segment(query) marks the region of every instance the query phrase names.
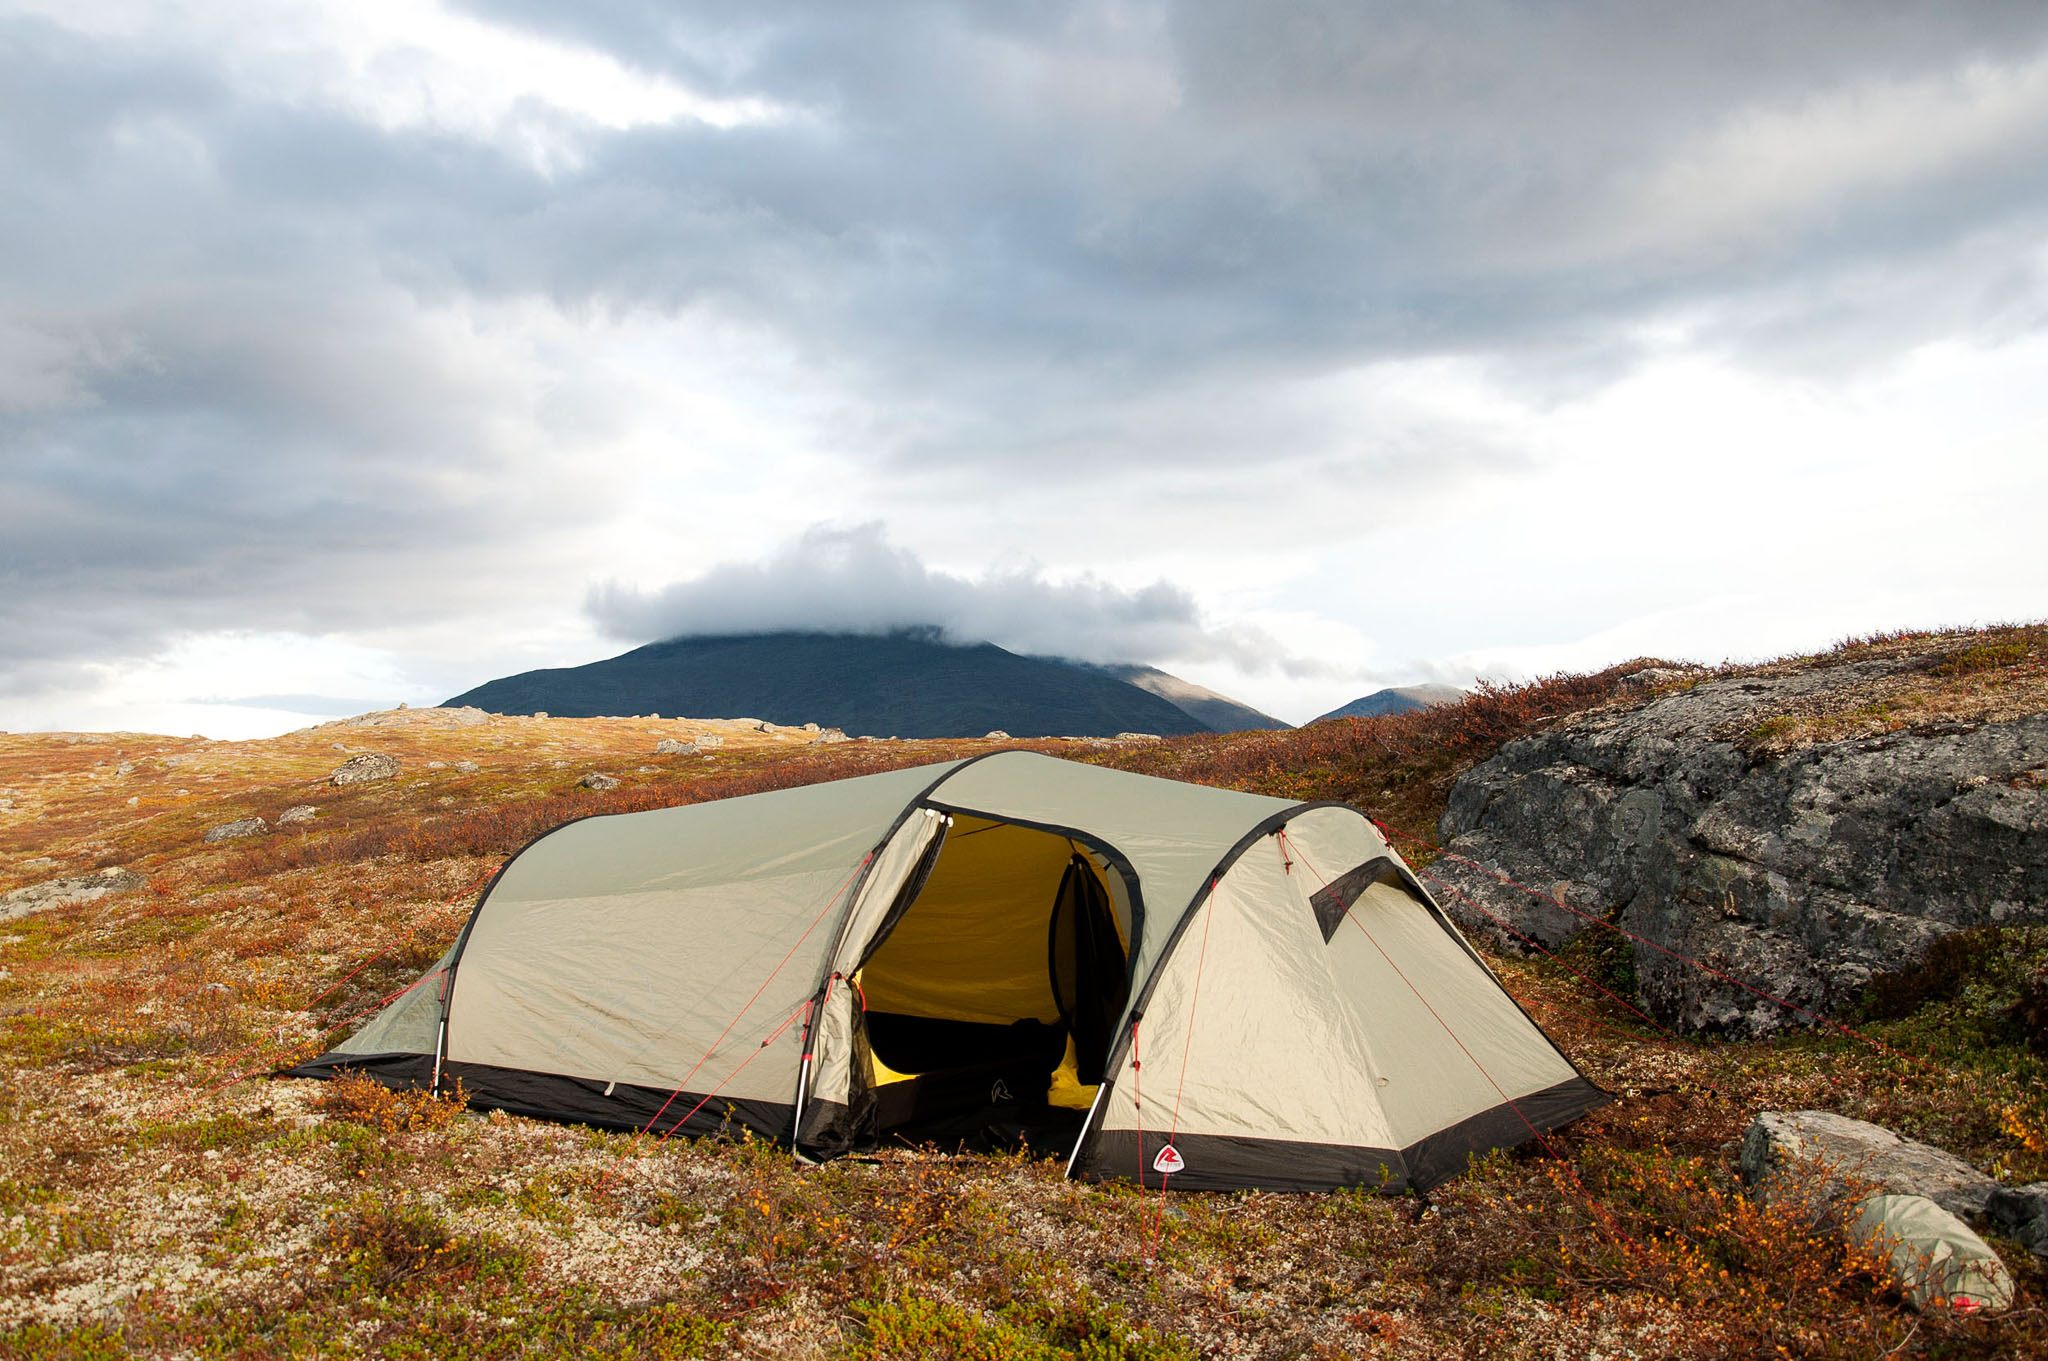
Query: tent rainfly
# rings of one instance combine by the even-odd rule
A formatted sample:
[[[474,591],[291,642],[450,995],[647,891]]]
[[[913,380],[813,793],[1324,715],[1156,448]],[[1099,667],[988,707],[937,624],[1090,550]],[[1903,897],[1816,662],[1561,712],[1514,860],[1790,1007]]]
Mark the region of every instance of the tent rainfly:
[[[445,1088],[458,1078],[475,1106],[611,1128],[700,1134],[742,1127],[818,1159],[892,1140],[1070,1149],[1068,1175],[1190,1189],[1426,1189],[1463,1169],[1470,1154],[1539,1137],[1607,1100],[1519,1008],[1363,813],[1339,803],[1295,803],[1011,752],[696,805],[575,820],[536,839],[498,871],[451,949],[421,980],[339,1047],[291,1072],[319,1078],[354,1069],[392,1086]]]

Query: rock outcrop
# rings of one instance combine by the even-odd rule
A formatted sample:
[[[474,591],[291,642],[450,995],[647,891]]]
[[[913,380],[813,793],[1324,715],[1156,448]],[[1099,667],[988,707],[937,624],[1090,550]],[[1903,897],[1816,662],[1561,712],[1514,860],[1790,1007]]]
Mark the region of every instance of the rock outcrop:
[[[1546,902],[1446,857],[1429,870],[1459,891],[1438,894],[1461,921],[1517,945],[1485,912],[1552,949],[1599,918],[1801,1007],[1820,1012],[1855,994],[1873,973],[1912,964],[1935,938],[1959,927],[2048,922],[2048,712],[2025,712],[1784,746],[1771,740],[1799,714],[1844,710],[1926,663],[1881,658],[1700,681],[1687,688],[1597,710],[1508,745],[1456,782],[1438,831],[1445,846],[1550,897]],[[1633,957],[1641,999],[1664,1021],[1686,1029],[1750,1035],[1804,1022],[1802,1016],[1648,945],[1636,944]]]
[[[135,891],[143,887],[146,881],[141,875],[122,867],[112,867],[90,874],[47,881],[17,889],[0,896],[0,922],[55,908]]]
[[[210,827],[204,834],[203,841],[210,844],[264,834],[270,830],[269,824],[261,816],[251,816]]]

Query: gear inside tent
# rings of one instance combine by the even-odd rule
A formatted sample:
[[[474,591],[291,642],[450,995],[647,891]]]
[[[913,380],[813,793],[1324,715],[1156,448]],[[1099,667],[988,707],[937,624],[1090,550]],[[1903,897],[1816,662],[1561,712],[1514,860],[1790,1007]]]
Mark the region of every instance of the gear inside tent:
[[[1363,813],[1342,804],[1305,804],[1139,776],[1021,751],[701,804],[577,820],[536,839],[501,869],[443,960],[355,1036],[292,1073],[317,1078],[355,1069],[390,1085],[445,1089],[458,1077],[475,1106],[610,1128],[700,1134],[746,1129],[818,1159],[894,1141],[983,1148],[1022,1144],[1065,1156],[1070,1176],[1199,1189],[1429,1188],[1479,1152],[1536,1138],[1607,1100],[1524,1014]]]

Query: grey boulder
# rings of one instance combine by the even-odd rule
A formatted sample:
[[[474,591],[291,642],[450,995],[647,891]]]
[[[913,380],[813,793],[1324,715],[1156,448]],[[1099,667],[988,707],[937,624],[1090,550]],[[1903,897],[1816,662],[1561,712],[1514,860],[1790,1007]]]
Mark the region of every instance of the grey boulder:
[[[1548,950],[1603,921],[1631,933],[1640,1000],[1667,1025],[1747,1036],[1805,1024],[1857,995],[1874,974],[1913,965],[1938,937],[1960,928],[2048,921],[2048,712],[1850,736],[1789,749],[1770,741],[1776,716],[1847,702],[1915,665],[1910,659],[1850,662],[1775,675],[1711,678],[1667,694],[1651,686],[1632,700],[1577,715],[1505,746],[1456,781],[1437,840],[1484,870],[1447,855],[1428,867],[1424,880],[1454,917],[1518,950],[1526,936]]]
[[[399,774],[400,766],[397,758],[382,753],[360,753],[350,757],[334,770],[330,778],[332,785],[343,786],[393,778]]]
[[[1820,1196],[1831,1201],[1856,1198],[1873,1190],[1887,1194],[1925,1197],[1953,1214],[1981,1221],[1998,1184],[1982,1171],[1945,1150],[1905,1138],[1882,1126],[1824,1111],[1762,1112],[1746,1131],[1738,1163],[1743,1180],[1765,1194],[1798,1184],[1807,1176],[1818,1175]]]
[[[616,778],[596,771],[585,773],[579,782],[582,787],[596,791],[606,791],[618,788],[621,782]]]
[[[203,837],[204,842],[211,844],[263,834],[270,830],[269,824],[259,816],[252,816],[217,825],[207,830]]]

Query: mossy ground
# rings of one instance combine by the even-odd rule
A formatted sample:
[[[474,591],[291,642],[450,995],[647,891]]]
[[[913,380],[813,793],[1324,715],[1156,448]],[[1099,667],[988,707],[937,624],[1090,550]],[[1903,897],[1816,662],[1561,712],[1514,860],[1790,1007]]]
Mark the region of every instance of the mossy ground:
[[[419,718],[238,744],[111,736],[0,736],[0,889],[122,863],[146,875],[147,889],[0,923],[0,1357],[168,1355],[1046,1357],[2048,1355],[2042,1272],[2012,1244],[2023,1307],[1995,1319],[1905,1313],[1881,1273],[1794,1215],[1760,1210],[1737,1190],[1730,1146],[1758,1108],[1822,1107],[1886,1122],[2020,1181],[2048,1177],[2048,1076],[2025,1023],[2039,933],[1999,937],[1997,969],[1947,968],[1873,998],[1859,1025],[1878,1045],[1823,1031],[1753,1044],[1698,1044],[1655,1034],[1547,961],[1494,960],[1508,986],[1617,1103],[1544,1143],[1485,1159],[1422,1203],[1367,1195],[1160,1194],[1065,1182],[1059,1161],[893,1149],[810,1168],[759,1142],[642,1140],[508,1117],[409,1107],[263,1074],[339,1035],[438,956],[505,852],[572,813],[675,803],[987,750],[986,743],[853,743],[813,749],[799,737],[736,733],[713,761],[653,757],[657,737],[692,734],[674,720],[505,720],[464,728]],[[1451,712],[1159,744],[1030,744],[1077,757],[1298,797],[1341,797],[1426,836],[1451,778],[1515,731],[1627,693],[1617,671],[1489,692]],[[2032,674],[2036,642],[1993,633],[1921,639],[1930,686]],[[205,826],[302,802],[321,806],[315,821],[253,841],[203,845]],[[399,779],[340,790],[323,784],[341,745],[400,756]],[[575,787],[592,767],[626,781],[603,795]]]

